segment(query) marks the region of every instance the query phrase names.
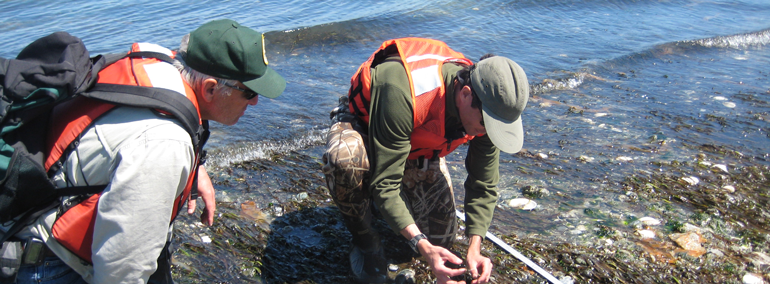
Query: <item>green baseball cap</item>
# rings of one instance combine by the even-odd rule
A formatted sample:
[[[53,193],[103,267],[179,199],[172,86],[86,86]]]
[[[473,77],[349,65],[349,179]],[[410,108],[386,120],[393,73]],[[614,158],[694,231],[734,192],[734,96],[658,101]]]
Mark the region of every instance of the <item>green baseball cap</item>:
[[[191,68],[202,73],[219,78],[237,80],[253,91],[269,98],[275,98],[282,93],[286,85],[285,79],[268,66],[268,61],[265,56],[264,34],[239,24],[232,20],[224,19],[209,22],[201,26],[190,34],[188,49],[184,60]]]
[[[484,124],[490,139],[501,151],[508,153],[515,153],[521,150],[524,136],[521,115],[526,106],[529,96],[529,85],[524,70],[512,60],[499,56],[495,56],[479,61],[469,75],[473,89],[481,101]]]

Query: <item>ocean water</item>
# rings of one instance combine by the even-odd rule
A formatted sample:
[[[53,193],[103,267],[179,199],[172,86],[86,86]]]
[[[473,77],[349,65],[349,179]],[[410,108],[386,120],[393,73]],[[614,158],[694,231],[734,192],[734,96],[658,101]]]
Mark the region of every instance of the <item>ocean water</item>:
[[[360,1],[346,0],[298,1],[294,0],[232,1],[98,1],[0,0],[0,56],[13,57],[32,40],[62,30],[82,38],[93,54],[126,51],[132,42],[152,42],[174,49],[182,36],[209,20],[229,18],[266,33],[268,58],[272,67],[288,80],[286,92],[276,99],[261,99],[257,106],[250,108],[235,127],[212,124],[210,171],[216,174],[233,163],[263,158],[290,151],[320,148],[329,123],[328,112],[336,105],[338,97],[347,93],[352,72],[386,39],[411,36],[439,39],[474,60],[487,53],[509,57],[524,67],[531,86],[531,99],[523,118],[526,134],[523,152],[535,157],[522,162],[521,156],[502,154],[499,215],[493,224],[496,232],[527,234],[548,234],[554,238],[577,242],[579,235],[563,233],[577,225],[553,221],[562,202],[578,208],[596,207],[623,215],[642,216],[648,214],[643,208],[613,201],[621,195],[605,181],[618,180],[631,173],[648,170],[650,162],[692,161],[696,152],[690,145],[725,145],[745,155],[755,157],[754,163],[767,166],[770,153],[768,126],[770,107],[770,2],[758,0],[728,1],[683,0],[637,1],[628,0],[534,1],[483,0],[479,1]],[[567,201],[555,198],[538,200],[540,210],[524,212],[506,207],[506,200],[521,196],[521,187],[538,186],[571,198]],[[458,196],[462,201],[463,148],[448,157]],[[547,171],[526,169],[530,163],[552,167]],[[254,197],[247,194],[234,193],[240,201]],[[712,161],[735,166],[736,161]]]

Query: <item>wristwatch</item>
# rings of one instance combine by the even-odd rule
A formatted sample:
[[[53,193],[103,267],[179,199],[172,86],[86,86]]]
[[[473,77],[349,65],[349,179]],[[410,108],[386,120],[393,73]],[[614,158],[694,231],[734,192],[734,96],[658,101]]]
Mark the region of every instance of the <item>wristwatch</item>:
[[[409,244],[410,246],[415,252],[420,253],[418,248],[417,245],[419,241],[423,239],[427,239],[426,235],[422,233],[420,233],[409,240]]]

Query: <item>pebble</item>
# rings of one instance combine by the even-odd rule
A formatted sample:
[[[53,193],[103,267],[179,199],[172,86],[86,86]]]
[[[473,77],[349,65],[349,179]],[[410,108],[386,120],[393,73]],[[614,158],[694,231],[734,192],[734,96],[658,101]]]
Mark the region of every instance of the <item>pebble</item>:
[[[306,192],[302,192],[298,194],[297,193],[296,199],[299,200],[303,200],[307,198],[308,198],[308,193]]]
[[[694,257],[699,257],[708,251],[700,245],[706,240],[699,234],[692,232],[687,233],[677,233],[669,235],[669,239],[670,238],[681,247],[686,250],[688,254]]]
[[[633,158],[624,156],[619,156],[621,157],[617,157],[616,160],[620,162],[626,162],[633,161]]]
[[[736,189],[735,188],[734,186],[730,185],[726,185],[722,187],[722,189],[731,193],[734,193]]]
[[[513,208],[519,208],[523,210],[531,210],[537,207],[537,203],[534,201],[530,200],[526,198],[516,198],[509,201],[508,205]]]
[[[643,217],[639,219],[639,221],[646,225],[650,226],[659,225],[661,222],[657,219],[650,217]]]
[[[686,177],[680,178],[688,184],[691,185],[697,185],[699,183],[699,179],[697,177],[691,176],[690,177]]]
[[[538,158],[543,159],[548,159],[548,155],[543,153],[538,153],[537,156]]]
[[[396,272],[399,268],[396,264],[391,264],[388,266],[388,270],[392,272]]]
[[[593,162],[595,158],[583,155],[581,155],[578,159],[579,161],[588,163]]]
[[[724,102],[723,105],[728,108],[735,108],[736,106],[736,104],[732,102]]]
[[[726,165],[722,164],[716,164],[711,167],[717,169],[724,173],[728,173],[728,170]]]
[[[708,249],[707,252],[708,253],[712,254],[718,257],[724,257],[724,253],[720,250],[719,249],[715,249],[711,248],[713,249]]]
[[[212,240],[209,236],[205,235],[200,235],[201,241],[202,243],[207,244],[212,242]]]
[[[561,213],[559,216],[562,218],[577,218],[580,213],[580,211],[575,209],[569,211]]]
[[[699,164],[701,164],[701,165],[709,167],[713,165],[712,164],[711,162],[704,161],[700,161]]]
[[[598,117],[603,117],[609,115],[606,113],[597,113],[593,116]]]
[[[515,198],[510,200],[509,199],[508,205],[515,208],[523,206],[531,200],[524,198]]]
[[[523,210],[527,210],[527,211],[535,209],[537,207],[537,203],[534,201],[530,201],[530,202],[524,205],[521,209]]]
[[[657,237],[654,231],[645,229],[646,230],[637,230],[636,233],[643,239],[649,239]]]
[[[221,190],[217,190],[215,194],[215,200],[219,202],[230,203],[234,202],[233,198],[228,195],[227,192]]]
[[[716,96],[712,99],[720,101],[724,101],[728,99],[722,96]]]
[[[575,283],[574,279],[570,276],[562,276],[557,279],[563,284],[573,284]]]
[[[753,273],[748,273],[744,275],[742,280],[744,284],[762,284],[764,283],[763,279],[759,276]]]

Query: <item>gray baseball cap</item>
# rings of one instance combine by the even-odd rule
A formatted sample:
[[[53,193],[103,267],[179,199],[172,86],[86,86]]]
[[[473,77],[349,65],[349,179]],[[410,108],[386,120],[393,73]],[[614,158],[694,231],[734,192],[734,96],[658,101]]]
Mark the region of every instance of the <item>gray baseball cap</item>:
[[[502,151],[508,153],[515,153],[521,150],[524,136],[521,115],[526,106],[529,96],[529,86],[525,72],[518,64],[507,58],[499,56],[495,56],[479,61],[469,75],[473,89],[481,101],[484,124],[491,141]]]

